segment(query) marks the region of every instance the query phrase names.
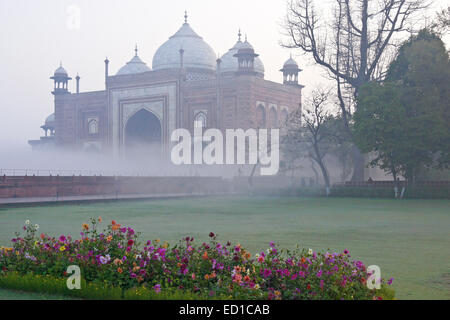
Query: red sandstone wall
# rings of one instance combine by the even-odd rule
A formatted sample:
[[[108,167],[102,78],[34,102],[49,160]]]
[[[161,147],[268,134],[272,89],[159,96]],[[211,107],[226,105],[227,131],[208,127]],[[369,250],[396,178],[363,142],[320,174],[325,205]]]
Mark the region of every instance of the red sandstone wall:
[[[229,191],[230,186],[222,178],[210,177],[114,177],[92,176],[2,176],[0,179],[0,198],[25,197],[51,197],[95,195],[134,194],[147,194],[208,193],[219,193]]]

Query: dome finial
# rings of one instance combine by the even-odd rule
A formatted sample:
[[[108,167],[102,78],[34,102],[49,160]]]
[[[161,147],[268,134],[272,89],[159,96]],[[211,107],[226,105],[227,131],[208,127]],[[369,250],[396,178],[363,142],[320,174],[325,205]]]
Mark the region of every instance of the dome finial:
[[[188,19],[187,10],[185,10],[184,19],[185,23],[187,23],[187,17]]]
[[[247,34],[245,34],[245,42],[249,42],[247,40]]]
[[[238,36],[238,42],[241,42],[241,30],[239,27]]]
[[[139,55],[138,54],[138,51],[137,42],[135,45],[135,56]]]

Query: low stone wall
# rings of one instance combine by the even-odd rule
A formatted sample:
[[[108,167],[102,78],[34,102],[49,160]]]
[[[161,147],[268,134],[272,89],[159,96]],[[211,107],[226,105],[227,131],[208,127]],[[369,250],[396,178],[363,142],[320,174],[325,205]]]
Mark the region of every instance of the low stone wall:
[[[414,184],[408,184],[408,182],[404,180],[395,182],[395,181],[390,180],[388,181],[364,181],[358,182],[350,181],[342,183],[337,183],[333,185],[336,187],[393,187],[397,186],[401,187],[411,185],[409,186],[432,187],[439,187],[443,186],[447,187],[450,186],[450,181],[419,181]]]
[[[96,176],[0,176],[0,198],[41,197],[56,197],[79,196],[143,194],[149,195],[156,194],[209,194],[230,192],[232,190],[230,183],[219,177],[150,177]]]

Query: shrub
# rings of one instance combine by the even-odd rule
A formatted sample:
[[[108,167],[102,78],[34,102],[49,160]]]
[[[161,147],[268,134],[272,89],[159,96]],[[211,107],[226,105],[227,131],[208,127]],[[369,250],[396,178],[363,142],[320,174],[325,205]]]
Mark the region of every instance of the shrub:
[[[1,286],[19,289],[68,294],[86,298],[105,299],[205,299],[209,298],[226,299],[376,299],[390,296],[385,292],[392,292],[383,281],[383,290],[377,291],[368,289],[366,282],[368,275],[365,265],[360,261],[352,261],[347,250],[341,253],[315,252],[310,249],[283,250],[271,242],[268,249],[253,256],[239,244],[219,242],[215,234],[211,233],[209,243],[196,244],[193,238],[186,237],[173,247],[157,239],[140,244],[139,234],[129,227],[124,227],[113,220],[102,232],[96,231],[101,219],[91,219],[90,225],[84,223],[80,239],[75,240],[68,236],[51,237],[44,234],[37,236],[38,226],[27,221],[24,227],[25,235],[16,234],[12,248],[3,248],[0,252]],[[79,265],[83,279],[82,290],[69,291],[65,286],[66,269],[70,265]]]

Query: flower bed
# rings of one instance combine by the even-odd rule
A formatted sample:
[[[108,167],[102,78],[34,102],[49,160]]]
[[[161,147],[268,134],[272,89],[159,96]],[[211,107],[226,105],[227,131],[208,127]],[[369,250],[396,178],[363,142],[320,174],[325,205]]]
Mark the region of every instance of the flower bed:
[[[2,248],[0,252],[0,271],[4,279],[0,284],[12,288],[22,274],[31,277],[49,277],[53,279],[67,279],[67,267],[74,264],[80,267],[84,286],[114,288],[119,291],[122,298],[139,298],[139,294],[130,294],[130,292],[140,293],[144,297],[153,299],[157,297],[188,297],[202,299],[214,298],[251,299],[372,299],[393,298],[393,292],[384,281],[380,290],[368,289],[366,282],[369,276],[365,266],[361,261],[352,261],[347,250],[340,253],[323,253],[304,249],[282,250],[272,242],[266,251],[252,255],[239,244],[219,242],[215,234],[211,232],[208,243],[196,244],[193,238],[186,237],[173,247],[159,239],[140,243],[139,236],[132,228],[123,226],[113,221],[102,231],[97,231],[100,219],[92,219],[90,224],[83,224],[80,239],[74,239],[69,236],[50,237],[44,234],[38,235],[37,231],[39,227],[27,221],[23,229],[25,234],[16,233],[12,248]],[[91,294],[83,297],[92,298]]]

